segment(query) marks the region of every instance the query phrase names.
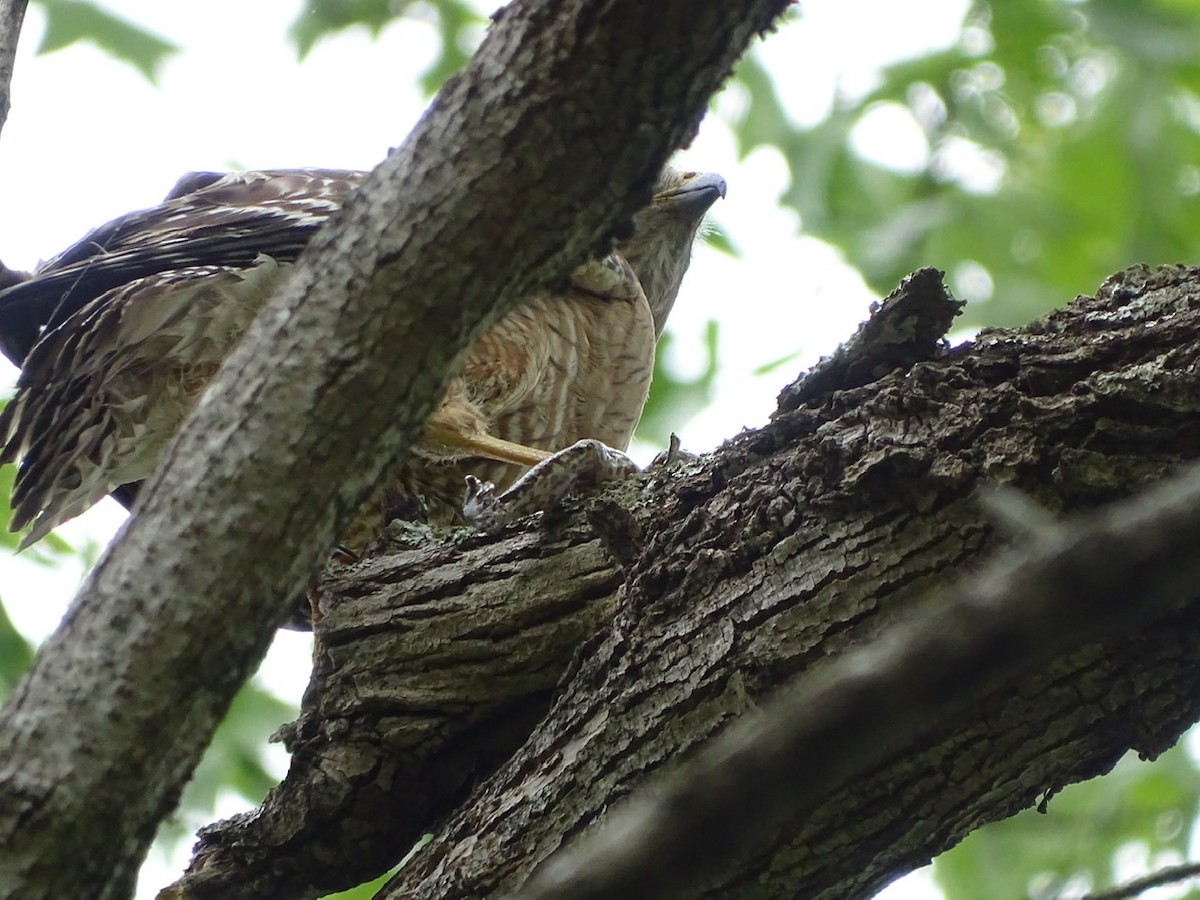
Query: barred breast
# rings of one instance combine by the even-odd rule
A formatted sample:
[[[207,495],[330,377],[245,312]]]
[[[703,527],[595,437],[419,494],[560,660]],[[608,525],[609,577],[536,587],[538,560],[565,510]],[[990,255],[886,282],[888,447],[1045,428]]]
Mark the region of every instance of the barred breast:
[[[319,226],[338,210],[363,173],[334,170],[277,170],[243,173],[186,175],[161,205],[123,216],[94,230],[25,280],[0,290],[0,351],[23,368],[16,396],[0,416],[0,462],[21,461],[15,481],[13,529],[33,524],[21,545],[26,546],[112,491],[126,506],[210,378]],[[349,536],[352,548],[375,533],[393,498],[424,498],[432,521],[457,522],[466,474],[492,481],[503,491],[544,451],[556,451],[588,437],[622,450],[627,447],[647,395],[654,361],[654,346],[679,289],[703,214],[726,190],[720,176],[665,169],[648,204],[634,215],[632,232],[607,255],[579,265],[564,288],[538,292],[474,344],[406,464],[392,475]]]
[[[623,258],[614,254],[576,270],[569,290],[539,293],[503,319],[472,346],[463,370],[450,386],[441,409],[472,409],[490,434],[518,444],[552,452],[589,437],[621,450],[627,449],[648,394],[653,372],[655,325],[645,294]],[[503,491],[525,471],[525,467],[477,457],[462,457],[423,442],[391,480],[382,497],[372,502],[348,536],[347,547],[358,550],[383,521],[395,516],[408,517],[420,509],[429,523],[459,524],[466,474],[494,483]]]

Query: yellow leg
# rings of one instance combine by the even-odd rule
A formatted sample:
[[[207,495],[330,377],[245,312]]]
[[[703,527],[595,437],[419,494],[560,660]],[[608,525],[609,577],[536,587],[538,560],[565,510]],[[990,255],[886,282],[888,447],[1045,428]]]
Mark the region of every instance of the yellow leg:
[[[467,434],[445,427],[432,420],[426,427],[425,436],[428,441],[467,451],[471,455],[479,456],[489,459],[526,466],[533,466],[551,456],[551,452],[525,446],[491,436],[485,433]]]

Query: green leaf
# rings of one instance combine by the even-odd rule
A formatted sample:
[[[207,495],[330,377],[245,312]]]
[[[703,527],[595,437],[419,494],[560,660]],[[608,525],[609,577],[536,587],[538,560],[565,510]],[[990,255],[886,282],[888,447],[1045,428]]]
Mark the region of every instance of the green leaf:
[[[755,54],[751,53],[744,57],[735,70],[733,80],[742,86],[748,94],[749,102],[739,120],[731,123],[739,143],[739,149],[743,158],[759,145],[783,146],[790,136],[790,131],[782,104],[778,96],[773,78]]]
[[[471,29],[484,22],[467,4],[448,0],[442,0],[435,5],[438,13],[437,22],[441,39],[441,53],[432,65],[419,76],[420,86],[427,96],[432,96],[446,80],[462,68],[476,48],[477,42],[470,39]]]
[[[786,367],[791,368],[803,355],[803,351],[796,351],[775,359],[759,366],[752,370],[752,374],[756,377],[759,377],[770,374]]]
[[[42,5],[45,15],[45,29],[36,52],[43,54],[57,50],[79,41],[90,42],[116,59],[134,67],[151,83],[155,83],[158,68],[167,57],[179,50],[177,45],[92,3],[81,0],[43,0]]]
[[[263,753],[271,736],[279,726],[296,715],[295,707],[251,682],[239,691],[182,797],[181,808],[189,814],[188,818],[210,818],[222,789],[230,788],[252,803],[259,804],[277,782],[263,763]],[[180,818],[174,817],[163,822],[161,838],[172,842],[188,837],[188,826]]]
[[[365,27],[375,38],[389,22],[404,15],[412,4],[411,0],[315,0],[304,5],[289,29],[289,33],[296,45],[300,58],[304,58],[318,41],[332,34],[353,26]]]
[[[1200,190],[1196,189],[1200,151],[1200,56],[1200,4],[1194,0],[1097,0],[1085,4],[1051,0],[1014,0],[977,6],[968,18],[972,28],[993,38],[981,56],[959,45],[888,67],[879,86],[862,98],[840,101],[825,120],[805,130],[787,124],[772,75],[751,59],[735,73],[751,101],[733,125],[743,153],[762,143],[777,146],[787,158],[793,180],[783,199],[800,214],[804,231],[839,248],[875,290],[886,294],[905,273],[929,264],[954,273],[962,266],[982,266],[995,286],[990,302],[968,306],[964,326],[1018,324],[1077,294],[1092,292],[1108,274],[1133,263],[1196,262],[1200,245]],[[915,174],[894,172],[858,156],[849,141],[855,127],[878,102],[901,104],[911,111],[933,149],[928,168]],[[988,165],[1000,173],[996,186],[983,191],[957,173]]]
[[[410,0],[315,0],[305,4],[288,30],[302,60],[318,41],[347,28],[358,26],[365,28],[376,38],[391,21],[408,16],[433,19],[441,40],[441,48],[437,59],[419,77],[419,83],[426,94],[431,96],[447,78],[462,68],[475,48],[472,37],[474,29],[485,21],[466,3],[459,0],[436,0],[416,4]]]
[[[1192,0],[1176,0],[1172,2],[1145,0],[1090,0],[1087,18],[1098,36],[1150,66],[1189,66],[1195,68],[1199,63],[1196,50],[1200,43],[1200,4]]]
[[[22,637],[16,630],[7,614],[2,602],[0,602],[0,700],[6,697],[15,687],[21,676],[31,663],[34,655],[33,646]]]
[[[706,223],[703,238],[705,244],[727,255],[734,257],[740,256],[740,251],[733,243],[725,230],[715,223]]]
[[[371,881],[350,889],[325,896],[322,900],[372,900],[380,890],[395,873],[398,867]]]

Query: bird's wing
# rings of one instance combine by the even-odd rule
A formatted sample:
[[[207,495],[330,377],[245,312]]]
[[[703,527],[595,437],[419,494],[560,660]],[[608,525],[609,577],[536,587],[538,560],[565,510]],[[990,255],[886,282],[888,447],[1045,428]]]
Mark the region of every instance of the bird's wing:
[[[61,523],[79,514],[117,487],[149,476],[162,448],[177,429],[201,391],[276,285],[286,276],[286,267],[265,256],[247,268],[209,266],[189,268],[142,277],[101,295],[45,336],[29,355],[16,396],[0,414],[0,463],[22,458],[13,488],[13,531],[34,523],[21,545],[27,546]]]
[[[590,259],[574,269],[569,277],[571,287],[601,299],[634,303],[644,298],[644,293],[635,272],[623,255],[615,251],[595,259]]]
[[[17,397],[0,416],[0,462],[23,458],[14,490],[14,527],[33,522],[26,545],[113,490],[148,476],[161,449],[291,262],[362,178],[360,172],[301,170],[229,174],[195,173],[184,177],[161,206],[123,216],[101,227],[39,269],[31,279],[0,291],[0,350],[24,367]],[[536,294],[493,327],[468,350],[465,365],[432,418],[417,455],[445,461],[481,457],[522,468],[585,436],[624,448],[644,404],[653,362],[654,324],[643,283],[623,254],[614,253],[576,268],[565,286]]]
[[[119,286],[153,274],[204,265],[249,266],[262,253],[282,262],[293,262],[318,228],[341,207],[348,193],[362,180],[362,172],[312,169],[230,173],[194,173],[184,176],[160,206],[124,215],[96,229],[39,268],[32,278],[0,292],[0,350],[19,366],[41,335],[58,327],[89,302]]]

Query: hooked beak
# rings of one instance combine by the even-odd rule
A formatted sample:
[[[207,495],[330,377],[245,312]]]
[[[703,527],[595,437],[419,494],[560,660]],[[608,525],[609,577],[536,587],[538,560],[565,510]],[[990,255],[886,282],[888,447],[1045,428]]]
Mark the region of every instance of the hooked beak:
[[[717,200],[726,196],[726,182],[721,176],[714,173],[685,173],[683,183],[657,195],[655,201],[667,204],[680,210],[698,216],[707,211]]]

